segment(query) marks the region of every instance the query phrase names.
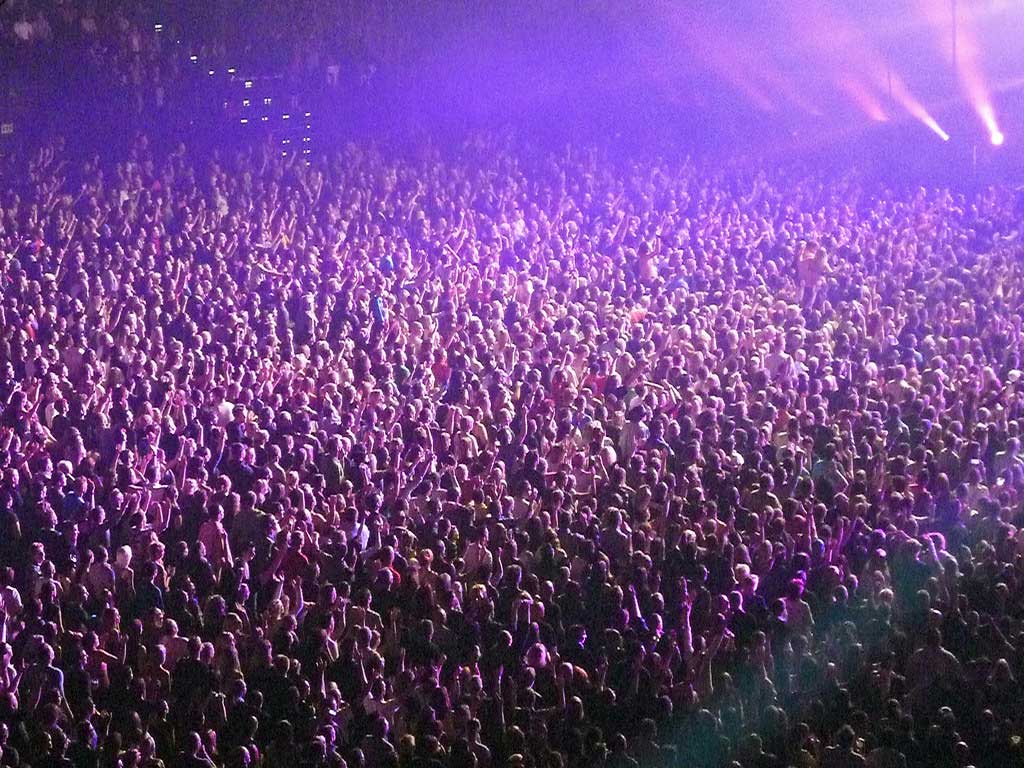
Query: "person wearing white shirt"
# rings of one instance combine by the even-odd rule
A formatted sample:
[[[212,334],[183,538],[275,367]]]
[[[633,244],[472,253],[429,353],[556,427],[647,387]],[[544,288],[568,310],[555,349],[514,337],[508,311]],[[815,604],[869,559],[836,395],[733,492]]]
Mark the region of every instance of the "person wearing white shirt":
[[[15,34],[21,41],[26,43],[31,42],[34,34],[34,29],[33,24],[23,17],[22,19],[15,23],[13,28]]]
[[[0,568],[0,642],[7,638],[7,628],[15,624],[23,609],[23,602],[19,590],[13,585],[14,577],[14,571],[10,568]]]
[[[340,525],[341,530],[345,533],[348,541],[355,544],[361,551],[365,550],[367,546],[369,538],[369,530],[366,525],[358,520],[358,511],[353,507],[348,507],[343,513]]]

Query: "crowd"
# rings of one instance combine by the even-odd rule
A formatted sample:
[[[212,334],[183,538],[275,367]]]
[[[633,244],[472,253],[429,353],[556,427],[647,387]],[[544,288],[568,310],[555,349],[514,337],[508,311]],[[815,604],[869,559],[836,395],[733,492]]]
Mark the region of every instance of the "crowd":
[[[267,146],[196,157],[184,147],[158,155],[142,136],[120,161],[69,159],[60,141],[0,168],[0,766],[68,767],[596,768],[987,767],[1024,761],[1019,679],[1024,673],[1024,582],[1021,327],[1024,276],[1012,196],[1005,191],[892,190],[803,170],[637,158],[625,163],[583,146],[550,153],[501,135],[472,137],[452,153],[426,143],[409,152],[362,144],[304,158]]]

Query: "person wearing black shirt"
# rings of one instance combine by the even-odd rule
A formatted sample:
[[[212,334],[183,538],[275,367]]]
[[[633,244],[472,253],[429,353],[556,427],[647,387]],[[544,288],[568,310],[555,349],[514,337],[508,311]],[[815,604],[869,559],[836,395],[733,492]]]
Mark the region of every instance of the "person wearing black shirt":
[[[76,736],[68,751],[68,757],[75,768],[98,768],[99,762],[99,755],[97,749],[98,738],[95,730],[89,721],[85,720],[79,722],[76,727]]]
[[[187,714],[195,703],[204,702],[212,691],[215,683],[211,670],[200,659],[201,643],[197,636],[189,638],[186,655],[175,666],[171,676],[171,695],[179,720]]]
[[[155,582],[157,574],[157,568],[151,561],[142,565],[136,573],[135,596],[135,615],[140,618],[148,616],[151,610],[155,608],[164,609],[164,598],[163,591]]]

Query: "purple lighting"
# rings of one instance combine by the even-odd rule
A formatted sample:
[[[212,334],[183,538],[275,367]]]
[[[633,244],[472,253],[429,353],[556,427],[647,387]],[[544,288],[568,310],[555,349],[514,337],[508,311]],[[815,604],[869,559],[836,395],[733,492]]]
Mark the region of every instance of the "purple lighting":
[[[999,768],[1024,758],[1024,69],[1024,0],[629,0],[433,0],[250,2],[243,0],[0,0],[0,633],[0,768],[453,768],[928,768]]]

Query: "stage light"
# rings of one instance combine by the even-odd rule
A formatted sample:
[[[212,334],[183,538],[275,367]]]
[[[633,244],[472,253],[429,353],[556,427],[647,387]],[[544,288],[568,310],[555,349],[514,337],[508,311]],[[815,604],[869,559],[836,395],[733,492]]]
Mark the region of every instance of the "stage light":
[[[950,50],[951,58],[963,91],[989,133],[992,144],[998,146],[1002,144],[1003,137],[997,123],[991,96],[991,89],[984,72],[980,40],[974,13],[957,15],[955,1],[953,7],[953,42]],[[937,34],[937,39],[944,48],[948,27],[948,17],[944,4],[928,0],[918,0],[919,9]]]
[[[938,124],[936,120],[921,107],[920,104],[915,102],[908,108],[911,114],[937,135],[942,141],[946,142],[950,140],[950,135]]]
[[[947,142],[950,140],[950,135],[940,127],[934,119],[929,116],[922,120],[923,123],[940,137],[942,141]]]
[[[888,75],[888,83],[894,100],[904,108],[911,115],[922,123],[937,135],[945,142],[950,140],[949,135],[937,122],[924,106],[912,93],[900,77],[890,71]]]
[[[1001,146],[1005,138],[997,123],[993,106],[989,101],[975,106],[979,116],[989,133],[991,143],[995,146]]]

